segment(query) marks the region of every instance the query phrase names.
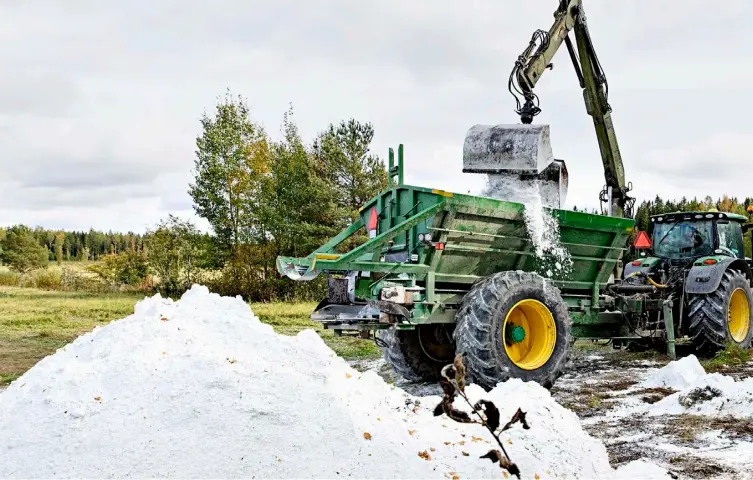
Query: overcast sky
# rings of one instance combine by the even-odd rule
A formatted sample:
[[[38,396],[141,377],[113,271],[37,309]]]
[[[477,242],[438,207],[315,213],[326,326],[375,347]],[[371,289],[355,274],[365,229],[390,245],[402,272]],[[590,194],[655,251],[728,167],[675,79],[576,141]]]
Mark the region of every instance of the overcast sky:
[[[169,212],[191,218],[192,206],[188,191],[201,112],[212,109],[227,87],[247,98],[254,118],[276,137],[285,111],[292,102],[302,134],[309,140],[329,123],[352,117],[375,124],[374,151],[386,159],[387,147],[405,143],[407,183],[475,194],[483,187],[483,176],[462,173],[462,143],[467,129],[474,124],[518,123],[514,101],[506,89],[509,71],[535,29],[549,29],[557,0],[425,0],[374,0],[367,2],[325,0],[149,1],[4,0],[0,5],[0,168],[0,224],[25,223],[53,228],[143,231]],[[639,200],[661,193],[664,197],[719,195],[753,196],[753,119],[753,70],[750,47],[753,36],[753,2],[726,0],[712,4],[698,0],[584,0],[591,34],[609,82],[609,99],[627,176]],[[567,204],[598,206],[597,196],[604,182],[596,137],[564,46],[537,88],[543,110],[535,122],[550,124],[555,157],[565,159],[571,177]]]

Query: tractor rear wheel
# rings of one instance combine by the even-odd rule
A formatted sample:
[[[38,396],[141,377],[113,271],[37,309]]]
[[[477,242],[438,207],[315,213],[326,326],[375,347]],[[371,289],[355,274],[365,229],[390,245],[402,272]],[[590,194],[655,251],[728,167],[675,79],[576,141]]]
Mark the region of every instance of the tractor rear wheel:
[[[453,325],[445,324],[418,325],[415,330],[400,330],[394,329],[380,330],[379,337],[384,343],[382,347],[385,359],[399,376],[413,382],[421,382],[438,381],[441,377],[441,368],[453,362],[455,348],[452,336]]]
[[[697,350],[703,353],[714,353],[725,348],[727,343],[732,343],[744,349],[750,348],[753,335],[753,293],[748,279],[744,274],[736,270],[728,269],[723,275],[717,290],[709,294],[688,295],[688,314],[690,335]]]
[[[455,339],[458,353],[465,353],[465,362],[470,380],[487,390],[510,378],[519,378],[525,381],[535,381],[547,388],[551,387],[563,371],[571,344],[571,322],[566,305],[557,288],[547,282],[538,274],[520,271],[508,271],[495,274],[476,283],[465,296],[456,317]]]

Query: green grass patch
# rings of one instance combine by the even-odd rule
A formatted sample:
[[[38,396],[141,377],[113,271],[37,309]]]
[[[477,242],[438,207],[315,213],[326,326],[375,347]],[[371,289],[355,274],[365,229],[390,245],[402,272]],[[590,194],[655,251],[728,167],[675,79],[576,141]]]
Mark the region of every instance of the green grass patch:
[[[94,327],[132,314],[135,302],[144,296],[133,294],[99,294],[79,292],[66,292],[14,287],[0,286],[0,385],[9,383],[29,369],[38,361]]]
[[[719,351],[715,356],[709,359],[701,360],[701,364],[707,372],[719,372],[724,370],[729,367],[734,367],[748,363],[753,357],[753,350],[743,349],[732,343],[728,343],[724,350]]]
[[[357,360],[379,358],[381,351],[372,340],[361,339],[347,334],[339,337],[335,336],[333,330],[325,330],[319,323],[312,321],[309,317],[317,303],[311,303],[252,303],[251,308],[261,321],[271,325],[277,333],[288,335],[295,335],[304,329],[313,329],[320,335],[325,343],[338,355],[347,360]]]
[[[9,384],[43,358],[51,354],[80,335],[89,332],[95,327],[132,314],[136,302],[145,296],[137,293],[100,293],[57,291],[7,286],[0,286],[0,386]],[[250,305],[262,321],[271,325],[277,333],[288,335],[295,335],[305,329],[313,329],[320,335],[328,346],[345,359],[352,360],[376,358],[382,354],[373,341],[346,335],[337,338],[331,330],[324,330],[321,325],[310,320],[309,316],[316,303],[267,303]]]
[[[611,344],[606,341],[602,340],[597,341],[584,339],[577,339],[572,346],[572,349],[576,351],[592,353],[590,352],[608,352],[612,350]]]

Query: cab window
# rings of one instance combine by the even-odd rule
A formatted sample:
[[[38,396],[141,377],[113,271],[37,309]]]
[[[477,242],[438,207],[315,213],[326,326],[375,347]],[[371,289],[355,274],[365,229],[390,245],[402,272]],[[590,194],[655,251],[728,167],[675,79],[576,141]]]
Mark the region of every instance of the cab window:
[[[653,230],[653,248],[656,255],[666,258],[689,258],[709,255],[713,253],[714,238],[713,233],[713,224],[711,220],[703,220],[701,221],[685,221],[661,223],[655,223]]]
[[[737,258],[744,258],[744,252],[742,232],[740,223],[726,220],[719,220],[717,223],[717,228],[719,243],[719,248],[723,250],[726,249],[730,250]]]

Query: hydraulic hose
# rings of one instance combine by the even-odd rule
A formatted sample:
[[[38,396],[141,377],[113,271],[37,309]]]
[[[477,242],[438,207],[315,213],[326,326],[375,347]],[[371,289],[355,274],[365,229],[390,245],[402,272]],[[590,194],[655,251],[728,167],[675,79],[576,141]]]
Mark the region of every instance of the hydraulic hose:
[[[669,285],[664,284],[660,284],[651,279],[650,277],[646,276],[647,279],[649,283],[655,287],[660,289],[664,289],[669,288]]]
[[[645,272],[641,271],[636,271],[626,276],[624,280],[628,279],[635,276],[641,276],[645,277],[648,282],[654,287],[660,289],[664,289],[669,288],[669,285],[659,283],[650,278]]]

